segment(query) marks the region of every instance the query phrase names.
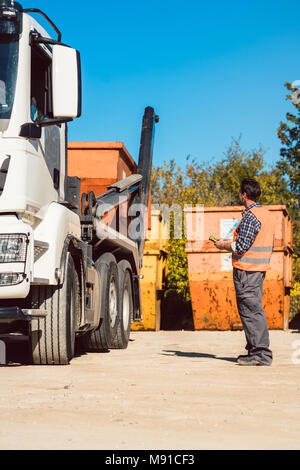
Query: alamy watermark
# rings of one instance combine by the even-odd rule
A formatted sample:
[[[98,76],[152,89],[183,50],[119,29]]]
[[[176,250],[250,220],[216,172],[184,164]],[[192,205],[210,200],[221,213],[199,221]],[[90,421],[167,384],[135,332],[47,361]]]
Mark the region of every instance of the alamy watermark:
[[[182,207],[178,204],[169,205],[165,204],[154,204],[151,208],[151,231],[148,231],[148,222],[150,218],[148,212],[148,207],[142,204],[133,204],[129,205],[126,197],[120,196],[119,201],[113,205],[103,203],[98,205],[95,226],[97,235],[99,239],[108,238],[112,239],[125,237],[137,242],[143,239],[155,240],[181,239],[185,238],[190,241],[197,241],[200,249],[204,241],[204,204],[199,204],[195,206],[187,204]]]
[[[297,340],[292,343],[292,348],[294,349],[294,353],[293,351],[291,359],[294,365],[299,365],[300,363],[300,340]]]

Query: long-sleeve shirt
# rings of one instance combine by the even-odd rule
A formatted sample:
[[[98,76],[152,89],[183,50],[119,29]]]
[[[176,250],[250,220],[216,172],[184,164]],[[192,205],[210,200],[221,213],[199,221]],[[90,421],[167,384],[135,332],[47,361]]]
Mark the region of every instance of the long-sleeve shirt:
[[[238,236],[236,242],[233,243],[232,246],[233,251],[239,255],[242,255],[250,249],[253,244],[255,240],[257,235],[261,229],[261,224],[258,220],[253,213],[250,212],[251,208],[256,207],[260,207],[260,203],[254,203],[251,205],[242,212],[242,220],[237,229]]]

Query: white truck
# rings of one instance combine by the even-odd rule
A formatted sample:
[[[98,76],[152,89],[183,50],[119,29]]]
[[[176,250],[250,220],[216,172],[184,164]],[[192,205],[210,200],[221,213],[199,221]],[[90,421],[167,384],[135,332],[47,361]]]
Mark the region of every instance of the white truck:
[[[80,201],[80,178],[67,177],[67,123],[81,116],[81,69],[79,52],[61,42],[61,34],[53,22],[39,9],[23,9],[20,4],[11,0],[0,0],[0,335],[19,334],[27,337],[33,365],[67,365],[74,355],[75,339],[79,339],[85,348],[96,351],[128,347],[131,322],[141,319],[140,270],[142,264],[145,209],[141,209],[139,236],[129,238],[112,227],[102,231],[100,222],[106,211],[101,211],[101,207],[109,207],[118,212],[121,199],[130,208],[133,203],[140,203],[142,208],[148,203],[155,122],[159,121],[152,107],[145,108],[138,168],[137,173],[113,185],[104,193],[96,197],[92,192],[84,195]],[[57,39],[52,39],[46,31],[33,17],[33,13],[41,14],[57,32]]]

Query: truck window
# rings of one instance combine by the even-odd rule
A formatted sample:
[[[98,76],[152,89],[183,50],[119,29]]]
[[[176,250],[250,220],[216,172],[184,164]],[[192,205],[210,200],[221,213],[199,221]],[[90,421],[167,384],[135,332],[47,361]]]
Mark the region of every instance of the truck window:
[[[37,47],[32,47],[31,74],[31,118],[34,122],[51,116],[51,82],[50,84],[51,76],[51,60],[41,48]]]
[[[19,48],[19,41],[6,41],[0,38],[0,132],[6,129],[10,118],[14,101],[18,68]]]

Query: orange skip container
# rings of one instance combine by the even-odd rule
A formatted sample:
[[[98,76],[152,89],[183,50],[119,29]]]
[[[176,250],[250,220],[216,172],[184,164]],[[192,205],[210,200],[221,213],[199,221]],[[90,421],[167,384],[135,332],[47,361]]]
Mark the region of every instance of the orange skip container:
[[[210,235],[220,238],[231,224],[241,218],[241,213],[244,207],[205,207],[203,215],[203,242],[190,239],[187,241],[186,252],[188,257],[189,281],[194,319],[195,330],[231,330],[243,328],[237,310],[233,280],[233,272],[226,252],[220,252],[209,239]],[[266,313],[267,322],[270,329],[287,329],[289,321],[290,301],[290,289],[292,285],[292,224],[286,206],[265,206],[271,212],[276,221],[275,246],[270,265],[271,270],[267,273],[264,285],[263,305]],[[196,208],[188,208],[186,212],[192,220],[196,217]]]

